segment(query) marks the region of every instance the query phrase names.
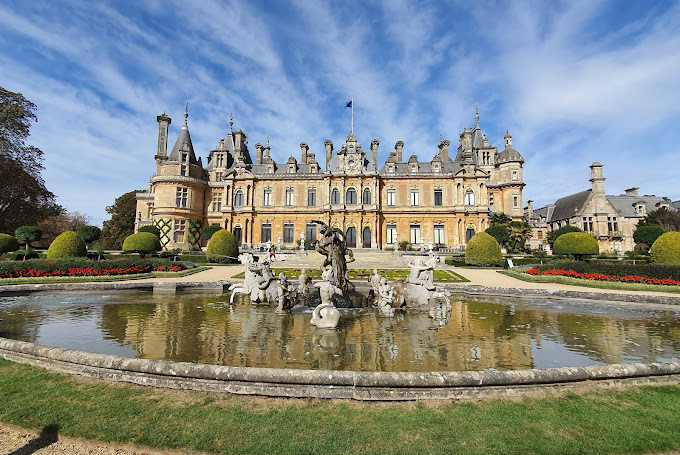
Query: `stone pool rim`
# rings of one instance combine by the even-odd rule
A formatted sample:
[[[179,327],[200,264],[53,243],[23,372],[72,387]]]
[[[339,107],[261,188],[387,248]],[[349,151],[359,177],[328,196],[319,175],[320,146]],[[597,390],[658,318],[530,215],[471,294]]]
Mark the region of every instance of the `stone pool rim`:
[[[607,388],[638,384],[680,383],[680,361],[518,370],[403,372],[381,372],[261,368],[229,366],[132,358],[45,346],[0,337],[0,356],[11,361],[28,364],[63,373],[164,388],[282,397],[336,398],[362,400],[388,400],[460,399],[518,395],[528,392],[560,392],[589,388]],[[0,296],[40,291],[149,290],[161,292],[193,289],[226,290],[231,282],[214,283],[120,282],[36,284],[0,287]],[[450,285],[446,288],[455,293],[611,300],[625,302],[680,305],[680,297],[533,289],[498,288],[477,286]]]

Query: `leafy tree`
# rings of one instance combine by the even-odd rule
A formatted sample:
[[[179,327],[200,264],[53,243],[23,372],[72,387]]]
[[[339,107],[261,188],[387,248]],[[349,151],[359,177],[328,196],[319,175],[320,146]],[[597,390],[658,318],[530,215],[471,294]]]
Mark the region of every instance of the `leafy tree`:
[[[222,229],[219,225],[207,225],[209,226],[205,226],[202,230],[202,238],[205,240],[210,240],[210,239],[214,233]]]
[[[492,225],[483,232],[485,232],[495,238],[496,241],[502,246],[506,244],[510,239],[510,235],[508,231],[507,225],[503,224],[495,224],[494,225],[492,221]]]
[[[525,250],[526,241],[530,239],[533,233],[533,229],[529,223],[521,221],[511,221],[509,229],[509,234],[511,242],[511,250],[514,252],[520,252]]]
[[[239,252],[238,245],[234,236],[232,233],[225,229],[221,229],[213,234],[207,246],[206,255],[209,262],[236,262]]]
[[[11,236],[12,235],[0,233],[0,254],[2,254],[15,251],[19,249],[19,244],[15,237]]]
[[[48,217],[39,222],[38,225],[43,231],[43,235],[38,245],[42,247],[49,247],[56,237],[62,233],[68,231],[77,231],[82,226],[87,225],[90,221],[88,216],[76,211],[72,212],[64,211],[62,213],[56,214]]]
[[[645,225],[641,226],[639,224],[633,234],[634,242],[639,245],[644,244],[649,248],[665,231],[661,226],[657,225]]]
[[[548,233],[548,241],[551,246],[553,245],[557,238],[564,234],[574,232],[582,232],[582,230],[576,226],[570,225],[566,225]]]
[[[490,222],[491,226],[500,225],[509,225],[512,220],[511,220],[510,216],[509,216],[503,212],[494,212],[491,217],[491,218]]]
[[[96,226],[89,225],[79,226],[76,232],[87,245],[99,239],[101,235],[101,230]]]
[[[159,238],[154,234],[147,232],[138,232],[128,236],[128,237],[124,239],[122,250],[128,252],[135,252],[139,253],[141,258],[144,258],[146,254],[156,251],[160,251],[162,249]]]
[[[145,232],[153,234],[160,238],[160,232],[159,228],[153,225],[144,225],[146,226],[141,226],[138,230],[138,232]]]
[[[24,244],[27,250],[30,246],[31,243],[36,242],[40,240],[42,236],[42,230],[37,226],[21,226],[16,229],[14,237],[22,244]]]
[[[141,190],[135,190],[124,194],[117,198],[112,206],[106,207],[107,213],[111,214],[111,219],[103,222],[102,235],[100,241],[106,248],[115,249],[121,249],[123,243],[126,238],[134,232],[136,205],[136,194]]]
[[[38,148],[24,143],[30,132],[30,127],[37,119],[35,112],[36,106],[18,93],[12,92],[0,87],[0,232],[11,232],[21,225],[34,225],[47,215],[53,214],[61,208],[55,203],[55,195],[48,190],[41,175],[43,152]]]
[[[680,211],[669,209],[665,207],[662,207],[654,211],[649,212],[638,224],[638,227],[645,226],[660,226],[666,231],[680,231]]]
[[[479,232],[470,239],[466,245],[465,256],[465,263],[469,265],[492,266],[503,266],[503,259],[500,246],[492,236],[484,232]]]

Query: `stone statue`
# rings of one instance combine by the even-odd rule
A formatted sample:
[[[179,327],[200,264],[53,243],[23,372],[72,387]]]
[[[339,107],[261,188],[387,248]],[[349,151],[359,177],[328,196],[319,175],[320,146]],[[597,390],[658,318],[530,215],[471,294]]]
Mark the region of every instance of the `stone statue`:
[[[339,312],[335,307],[332,301],[333,294],[343,295],[342,290],[334,284],[333,268],[327,268],[322,274],[322,281],[315,283],[314,286],[320,288],[320,295],[322,303],[317,306],[313,311],[312,318],[310,323],[320,328],[335,328],[339,320]]]
[[[298,286],[297,293],[300,295],[307,295],[309,292],[309,284],[312,280],[307,275],[306,268],[303,268],[298,278]]]
[[[391,307],[395,299],[394,294],[394,289],[389,284],[386,278],[381,277],[379,285],[379,295],[378,308],[381,314],[388,316],[394,316],[395,312],[395,308]]]
[[[279,293],[278,298],[278,305],[276,309],[276,314],[290,314],[292,308],[296,302],[295,296],[296,290],[290,286],[285,273],[281,272],[279,276],[278,285],[278,289]]]
[[[411,269],[406,279],[406,283],[424,286],[429,291],[435,291],[435,286],[433,282],[433,271],[438,260],[438,256],[434,255],[424,263],[422,258],[417,258],[412,262],[407,264]]]
[[[368,298],[370,302],[370,300],[375,300],[379,295],[379,288],[382,277],[378,272],[377,269],[373,269],[373,274],[368,280],[370,287]]]
[[[321,239],[317,241],[316,246],[317,251],[327,257],[322,264],[322,273],[325,268],[330,266],[333,272],[335,283],[341,290],[345,292],[353,290],[354,286],[346,279],[347,269],[347,263],[354,261],[353,253],[347,247],[344,233],[339,229],[335,227],[330,227],[322,221],[315,220],[311,222],[321,225],[319,231],[322,235]]]
[[[275,278],[269,266],[269,262],[265,260],[262,264],[258,264],[254,259],[253,255],[249,253],[243,253],[238,256],[239,261],[244,265],[245,275],[243,282],[234,284],[229,287],[229,291],[231,291],[230,304],[233,303],[236,294],[244,294],[248,295],[252,303],[266,302],[273,303],[277,300],[278,296],[277,288],[271,285]]]

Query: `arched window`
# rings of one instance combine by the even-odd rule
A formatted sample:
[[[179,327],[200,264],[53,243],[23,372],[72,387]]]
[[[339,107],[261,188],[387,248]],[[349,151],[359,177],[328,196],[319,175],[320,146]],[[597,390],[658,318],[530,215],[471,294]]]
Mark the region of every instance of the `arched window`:
[[[474,192],[472,189],[467,189],[465,193],[465,205],[475,205],[475,201]]]
[[[334,188],[331,192],[331,204],[340,204],[340,194],[338,189],[336,188]]]
[[[235,207],[239,207],[243,206],[244,200],[244,198],[243,191],[239,189],[239,190],[236,191],[234,198],[234,205]]]
[[[365,188],[363,192],[362,201],[363,204],[371,204],[371,193],[369,189],[367,188]]]
[[[353,188],[348,188],[346,192],[346,204],[356,204],[357,202],[357,197],[356,190]]]

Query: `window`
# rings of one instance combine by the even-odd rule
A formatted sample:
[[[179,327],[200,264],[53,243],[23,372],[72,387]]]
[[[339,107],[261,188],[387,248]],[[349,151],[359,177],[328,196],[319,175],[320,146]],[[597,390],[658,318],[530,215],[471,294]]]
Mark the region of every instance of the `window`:
[[[307,205],[310,206],[316,206],[316,189],[312,188],[308,189],[308,196]]]
[[[340,193],[338,189],[336,188],[334,188],[331,193],[331,204],[340,204]]]
[[[183,164],[180,167],[180,175],[183,176],[187,176],[187,166]]]
[[[316,240],[317,235],[316,234],[316,229],[317,225],[313,223],[308,223],[306,226],[305,239],[308,241],[312,241]]]
[[[356,204],[357,200],[356,190],[353,188],[349,188],[346,192],[346,204],[352,204],[352,205]]]
[[[513,196],[513,207],[515,208],[519,207],[519,197],[517,196]]]
[[[221,211],[222,207],[222,193],[214,193],[213,195],[212,206],[212,210],[215,211]]]
[[[285,223],[284,225],[283,240],[284,243],[293,243],[294,239],[294,224],[292,223]]]
[[[263,196],[263,205],[266,206],[271,206],[271,200],[272,190],[268,188],[266,189],[264,189]]]
[[[174,243],[184,243],[185,234],[186,226],[186,220],[175,220],[174,225]]]
[[[583,226],[583,230],[587,232],[592,232],[593,230],[593,217],[582,217]]]
[[[223,177],[223,172],[216,172],[215,175],[215,181],[221,181]]]
[[[234,205],[235,207],[239,207],[243,206],[244,202],[244,198],[243,191],[239,189],[239,190],[236,191],[234,198]]]
[[[371,193],[369,189],[367,188],[363,190],[362,201],[363,204],[371,204]]]
[[[465,205],[472,206],[470,205],[475,205],[475,200],[474,193],[472,189],[467,189],[465,193]]]
[[[421,243],[420,226],[419,224],[414,224],[410,225],[410,243],[413,244],[417,244]]]
[[[261,227],[261,242],[263,243],[270,242],[271,240],[271,223],[263,223]]]
[[[188,153],[182,153],[181,156],[181,161],[184,162],[188,162]]]
[[[608,217],[608,231],[611,232],[617,232],[618,230],[618,226],[617,217]]]
[[[386,205],[389,206],[395,206],[395,189],[387,189],[386,197]]]
[[[519,180],[518,175],[518,171],[516,170],[512,170],[512,174],[511,179],[512,181],[516,181]]]
[[[285,194],[285,205],[288,206],[293,206],[294,204],[294,190],[291,188],[287,188]]]
[[[444,225],[442,224],[435,224],[434,227],[434,237],[433,242],[436,244],[443,245],[446,243],[445,240],[445,234]]]
[[[412,206],[416,206],[419,205],[419,194],[418,189],[411,189],[410,192],[410,202]]]
[[[494,212],[494,197],[493,195],[489,195],[489,210],[492,212]]]
[[[223,154],[220,153],[216,155],[216,161],[215,166],[218,167],[223,167],[224,163],[224,158]]]
[[[289,166],[288,169],[288,174],[294,174],[295,172],[295,167],[293,166]]]
[[[388,244],[392,244],[396,243],[397,239],[397,237],[396,224],[387,224],[386,227],[386,241]]]
[[[442,206],[443,204],[443,193],[442,189],[435,189],[434,192],[434,205],[437,206]]]
[[[176,193],[176,207],[181,208],[186,208],[187,206],[188,192],[188,188],[186,188],[178,187]]]
[[[543,231],[539,230],[537,232],[537,239],[541,240],[542,238],[543,240]]]

